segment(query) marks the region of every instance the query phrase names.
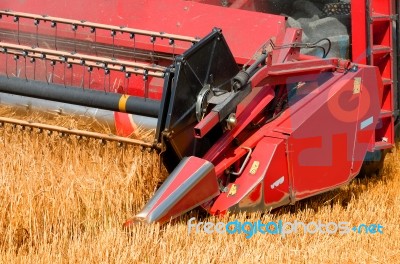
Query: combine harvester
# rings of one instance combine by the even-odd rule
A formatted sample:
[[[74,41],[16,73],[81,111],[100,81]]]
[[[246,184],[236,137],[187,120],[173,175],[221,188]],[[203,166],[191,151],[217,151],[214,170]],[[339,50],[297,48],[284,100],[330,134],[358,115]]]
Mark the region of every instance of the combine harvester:
[[[286,17],[256,11],[268,11],[268,1],[221,1],[195,1],[170,0],[160,1],[63,1],[3,0],[0,4],[0,101],[6,104],[25,105],[42,110],[92,115],[115,126],[118,137],[1,117],[0,126],[9,124],[141,145],[158,151],[170,175],[141,212],[124,225],[128,226],[136,221],[164,223],[198,206],[215,215],[241,211],[265,211],[334,189],[346,184],[359,174],[363,164],[366,171],[376,172],[381,165],[385,152],[395,145],[395,128],[398,123],[396,13],[395,0],[353,1],[351,11],[353,33],[350,37],[352,60],[327,57],[331,44],[328,38],[311,44],[302,42],[302,28],[286,28]],[[139,126],[155,130],[154,142],[145,142],[127,137]],[[322,57],[305,55],[299,51],[311,48],[321,50]]]

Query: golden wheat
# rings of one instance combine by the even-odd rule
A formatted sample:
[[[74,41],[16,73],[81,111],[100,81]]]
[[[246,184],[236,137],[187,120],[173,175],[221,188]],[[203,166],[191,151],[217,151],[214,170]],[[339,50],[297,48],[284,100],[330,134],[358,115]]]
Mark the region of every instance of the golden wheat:
[[[132,146],[119,146],[115,143],[102,144],[97,140],[72,137],[61,137],[55,133],[50,135],[7,125],[0,130],[0,263],[271,263],[391,263],[400,262],[400,228],[398,222],[400,218],[400,156],[397,150],[387,156],[383,175],[370,178],[357,178],[347,186],[277,210],[273,213],[228,215],[221,219],[204,215],[201,211],[196,210],[181,217],[177,222],[160,227],[156,224],[135,226],[131,233],[125,233],[121,227],[122,223],[140,209],[167,175],[164,170],[159,170],[158,154]],[[264,222],[280,220],[287,221],[348,221],[352,224],[377,223],[384,225],[384,234],[359,234],[353,233],[346,235],[303,234],[302,232],[284,237],[258,234],[247,240],[244,235],[188,234],[186,222],[192,215],[207,221],[227,221],[235,219],[253,221],[260,219]],[[111,130],[89,119],[62,117],[57,115],[43,116],[28,112],[23,114],[26,119],[84,129],[88,128],[107,133]],[[12,109],[1,107],[0,116],[16,116]]]

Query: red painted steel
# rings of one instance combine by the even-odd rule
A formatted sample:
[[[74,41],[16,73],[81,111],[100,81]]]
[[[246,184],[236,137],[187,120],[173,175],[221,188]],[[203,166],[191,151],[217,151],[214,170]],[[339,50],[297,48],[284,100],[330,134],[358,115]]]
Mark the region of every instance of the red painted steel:
[[[256,0],[234,0],[230,1],[227,1],[225,8],[226,7],[238,9],[241,9],[255,11],[256,9],[254,3],[254,1],[258,1]],[[219,6],[222,6],[222,1],[220,0],[192,0],[192,1],[201,3]]]
[[[126,114],[127,113],[114,112],[114,120],[115,124],[116,132],[118,135],[128,137],[132,135],[137,129],[138,128],[132,118],[132,115]]]
[[[166,222],[198,206],[207,201],[211,200],[219,194],[219,188],[214,168],[208,161],[193,156],[183,159],[175,170],[157,192],[145,208],[137,215],[136,220],[150,222],[156,221],[162,223]],[[124,225],[129,225],[134,220],[130,220]]]
[[[281,186],[277,186],[274,192],[270,193],[269,191],[263,195],[263,190],[270,190],[270,186],[281,177],[285,177],[287,182],[288,178],[284,175],[285,163],[285,148],[283,139],[273,138],[263,138],[257,143],[249,161],[241,176],[236,179],[233,183],[229,184],[227,192],[218,196],[210,210],[210,214],[221,214],[229,210],[241,211],[239,210],[254,211],[258,210],[265,211],[264,203],[274,202],[282,200],[288,195],[289,189],[287,184]],[[279,163],[279,173],[275,174],[270,174],[270,167],[272,163]],[[283,195],[276,194],[276,191]]]
[[[367,23],[368,25],[366,14],[366,1],[351,1],[351,19],[353,23],[351,23],[352,31],[351,40],[352,46],[351,44],[352,52],[352,62],[363,64],[367,64],[367,49],[368,45],[367,38]]]
[[[229,168],[231,164],[225,166],[225,162],[217,161],[217,159],[221,153],[224,153],[230,148],[232,140],[238,136],[257,116],[261,114],[263,109],[271,102],[274,97],[274,92],[269,85],[261,88],[251,101],[245,106],[241,114],[237,116],[237,121],[238,125],[233,128],[232,130],[227,132],[214,144],[203,158],[212,162],[216,165],[216,171],[217,175],[219,175]],[[230,157],[230,159],[238,160],[242,156],[236,155]],[[243,151],[242,153],[244,154],[247,152]],[[248,147],[255,147],[253,146],[245,146]]]
[[[308,60],[293,62],[289,62],[277,64],[267,67],[261,69],[252,77],[250,81],[253,87],[260,86],[267,84],[274,85],[281,84],[285,84],[297,82],[315,80],[320,74],[334,70],[338,67],[338,59],[327,59],[325,60],[315,59],[313,60]]]
[[[221,28],[237,62],[243,64],[252,60],[254,54],[266,39],[282,33],[285,28],[285,19],[281,16],[272,15],[225,8],[180,0],[170,0],[158,2],[141,0],[137,1],[122,0],[117,3],[110,1],[83,2],[78,0],[72,0],[67,2],[47,0],[41,1],[40,6],[35,0],[18,1],[6,0],[0,2],[0,9],[8,9],[21,12],[43,14],[70,19],[80,20],[118,26],[122,25],[145,30],[150,30],[194,37],[202,37],[208,34],[215,26]],[[44,82],[51,81],[61,84],[93,89],[111,91],[160,100],[162,95],[163,79],[150,77],[145,82],[142,76],[132,75],[128,80],[121,72],[112,72],[107,76],[102,69],[95,69],[90,74],[84,67],[76,66],[68,70],[61,63],[50,67],[50,62],[43,60],[38,60],[33,64],[20,59],[16,67],[12,56],[0,55],[0,59],[8,62],[0,64],[0,72],[25,78],[36,79]],[[116,46],[121,46],[132,50],[143,49],[149,52],[154,50],[171,54],[180,54],[189,48],[190,44],[180,41],[176,41],[174,46],[169,45],[168,39],[156,39],[153,46],[148,36],[136,36],[134,41],[126,34],[117,33],[114,40]],[[75,35],[69,26],[57,25],[57,38],[86,41],[90,44],[94,42],[108,45],[111,50],[113,40],[108,30],[98,30],[95,35],[90,32],[90,28],[78,28]],[[133,122],[124,122],[131,119],[128,114],[116,114],[117,121],[124,120],[116,123],[117,129],[123,135],[130,135],[135,129]],[[52,39],[56,32],[55,28],[51,28],[49,22],[40,21],[38,28],[38,34],[51,36],[51,41],[45,45],[54,45]],[[19,24],[21,32],[29,32],[36,35],[36,28],[31,20],[21,18]],[[0,27],[13,31],[14,39],[18,24],[12,21],[12,17],[4,17],[0,22]],[[171,62],[162,58],[158,63],[167,67]],[[35,39],[34,35],[28,45],[34,45]],[[139,60],[131,55],[130,60]]]
[[[383,84],[380,93],[384,95],[381,99],[380,103],[381,109],[381,114],[374,138],[375,146],[370,151],[392,148],[394,144],[394,118],[392,114],[394,110],[393,103],[395,99],[393,94],[394,84],[393,78],[397,69],[394,69],[394,62],[396,55],[392,52],[396,44],[393,35],[395,34],[393,26],[395,22],[395,1],[389,0],[372,0],[368,1],[351,1],[352,25],[352,58],[355,62],[377,66],[382,77]]]
[[[228,211],[255,210],[267,210],[329,190],[349,182],[359,171],[379,117],[379,89],[382,85],[378,71],[372,67],[364,67],[355,72],[339,73],[333,72],[330,78],[318,87],[309,91],[306,85],[298,89],[307,91],[302,100],[293,102],[277,119],[265,125],[245,140],[239,147],[216,151],[214,155],[222,155],[222,159],[215,158],[217,177],[221,177],[227,169],[247,153],[240,146],[255,148],[252,158],[241,176],[227,186],[229,190],[233,186],[237,192],[233,195],[229,195],[229,191],[220,195],[216,200],[211,209],[211,213],[217,214]],[[251,175],[250,171],[254,161],[260,161],[258,168],[262,173],[263,184],[259,187],[260,179],[257,175]],[[361,93],[354,92],[356,78],[362,78]],[[263,192],[263,203],[258,199]],[[348,106],[342,102],[351,102]],[[262,188],[262,193],[256,188]],[[222,145],[223,141],[216,144]]]
[[[197,124],[194,128],[194,136],[197,138],[201,138],[209,132],[213,127],[219,123],[219,119],[220,119],[219,115],[217,112],[211,111],[210,113],[206,115],[206,117]]]
[[[275,45],[277,46],[277,48],[273,50],[271,55],[272,59],[271,63],[273,64],[282,63],[286,61],[290,61],[295,60],[297,59],[300,53],[300,48],[292,47],[288,46],[288,47],[279,48],[279,45],[281,45],[293,43],[301,43],[302,31],[301,29],[291,28],[287,28],[284,34],[279,34],[277,37]]]
[[[298,48],[288,46],[273,51],[269,60],[270,64],[262,68],[251,78],[252,92],[237,108],[237,125],[231,130],[224,133],[202,158],[192,157],[183,160],[144,210],[138,216],[149,222],[154,221],[165,222],[201,204],[212,214],[222,214],[228,211],[255,210],[267,210],[321,193],[349,182],[359,171],[367,150],[390,147],[393,140],[393,35],[393,1],[352,1],[352,61],[362,64],[370,63],[373,67],[352,64],[348,61],[333,59],[320,59],[299,54]],[[109,1],[85,2],[73,0],[67,2],[44,0],[38,6],[34,0],[18,1],[5,0],[0,3],[0,9],[8,8],[23,12],[39,13],[114,25],[125,25],[131,27],[192,37],[202,37],[209,33],[213,27],[221,27],[238,65],[254,60],[253,55],[267,41],[276,38],[276,46],[298,42],[301,38],[301,29],[285,29],[285,21],[283,17],[201,4],[194,1],[168,0],[164,1]],[[121,74],[115,74],[109,79],[111,91],[160,99],[163,80],[159,78],[150,78],[144,82],[141,76],[132,76],[128,85]],[[168,39],[157,39],[154,43],[146,36],[136,38],[135,48],[175,55],[184,52],[191,44],[178,41],[175,46],[168,45]],[[196,137],[200,137],[218,123],[217,116],[211,114],[198,124]],[[86,31],[75,36],[70,29],[65,28],[58,33],[61,38],[94,41],[92,34]],[[122,124],[120,133],[128,136],[134,126],[128,116],[116,114],[115,119]],[[288,92],[291,87],[294,97],[287,95],[287,107],[270,112],[265,110]],[[119,34],[115,39],[115,45],[132,49],[134,44],[127,36]],[[110,32],[104,31],[96,36],[98,43],[113,45]],[[100,89],[106,78],[96,71],[91,88]],[[233,3],[232,7],[250,8],[252,1],[239,0]],[[28,26],[21,22],[21,30],[35,33],[36,28],[32,25]],[[15,31],[16,24],[9,19],[3,28]],[[71,73],[71,83],[76,85],[82,76]],[[243,166],[243,172],[233,179],[230,173]],[[52,35],[52,28],[40,29],[40,34]],[[44,72],[47,65],[43,62],[39,62],[38,70]],[[157,62],[165,67],[171,62],[164,58]],[[12,59],[0,54],[2,60],[11,65]],[[66,69],[57,67],[53,73],[60,74]],[[57,77],[56,82],[63,83],[65,79]],[[253,151],[246,162],[249,147]],[[0,70],[5,72],[5,66],[1,63]],[[32,73],[31,65],[26,72]],[[207,3],[220,4],[212,0]]]
[[[215,27],[221,28],[226,39],[235,57],[239,63],[246,63],[267,38],[275,36],[285,28],[285,19],[281,16],[246,11],[202,4],[191,1],[169,0],[161,1],[149,1],[141,0],[137,1],[123,0],[117,2],[104,0],[94,3],[89,1],[83,2],[79,0],[62,1],[44,0],[38,4],[33,0],[18,1],[10,0],[5,0],[0,2],[0,9],[10,9],[16,11],[48,15],[94,22],[115,25],[123,25],[135,28],[195,37],[202,37],[208,34]],[[166,52],[172,53],[173,51],[167,40],[157,40],[154,47]],[[121,35],[116,39],[116,43],[129,47],[134,46],[128,36]],[[138,45],[142,44],[145,49],[152,50],[152,45],[149,38],[145,37],[137,40]],[[111,43],[110,32],[99,32],[97,38],[101,41]],[[189,47],[187,44],[177,43],[175,49],[175,53],[182,53]],[[30,31],[35,32],[33,24]],[[71,38],[74,35],[70,33]]]

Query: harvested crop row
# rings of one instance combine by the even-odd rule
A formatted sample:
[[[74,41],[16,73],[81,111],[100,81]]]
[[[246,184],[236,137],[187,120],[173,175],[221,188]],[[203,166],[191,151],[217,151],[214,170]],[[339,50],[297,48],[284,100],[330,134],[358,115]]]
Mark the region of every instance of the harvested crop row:
[[[279,209],[272,213],[231,215],[221,218],[209,217],[197,210],[187,214],[174,223],[161,227],[156,224],[145,226],[135,226],[131,233],[127,234],[121,228],[122,223],[141,208],[167,174],[163,169],[160,173],[158,155],[132,146],[119,146],[115,143],[102,144],[97,140],[89,139],[79,140],[75,137],[61,137],[57,134],[37,133],[6,125],[0,132],[0,263],[178,263],[255,263],[264,262],[325,263],[393,262],[400,261],[400,228],[398,222],[400,218],[400,156],[397,150],[388,155],[383,175],[370,178],[355,179],[349,186]],[[378,223],[384,226],[384,234],[360,234],[354,233],[346,235],[308,234],[299,233],[286,236],[257,234],[247,240],[244,234],[222,234],[188,233],[187,220],[193,216],[198,217],[197,221],[225,222],[236,219],[243,221],[312,221],[334,222],[347,221],[355,225],[363,223]],[[91,129],[101,132],[108,132],[108,128],[87,125],[88,120],[73,119],[65,117],[44,118],[35,114],[25,113],[23,118],[71,127]],[[1,116],[16,116],[10,109],[0,108]]]

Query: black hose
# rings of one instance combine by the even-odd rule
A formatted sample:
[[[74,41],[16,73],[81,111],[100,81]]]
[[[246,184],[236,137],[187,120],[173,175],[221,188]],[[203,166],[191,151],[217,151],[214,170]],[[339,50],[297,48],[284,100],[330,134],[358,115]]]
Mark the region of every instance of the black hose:
[[[246,85],[251,77],[255,73],[258,68],[259,64],[263,65],[268,55],[267,53],[263,53],[256,61],[245,70],[241,70],[233,79],[233,85],[235,90],[237,90]]]
[[[332,43],[331,42],[329,39],[330,38],[323,38],[313,43],[304,43],[296,42],[288,44],[277,46],[272,42],[271,41],[271,45],[274,50],[279,49],[294,47],[303,48],[309,48],[307,49],[315,48],[319,48],[323,50],[323,54],[322,58],[326,58],[329,53],[330,52]],[[322,45],[318,45],[318,44],[323,41],[327,41],[328,43],[328,49],[326,50]]]

